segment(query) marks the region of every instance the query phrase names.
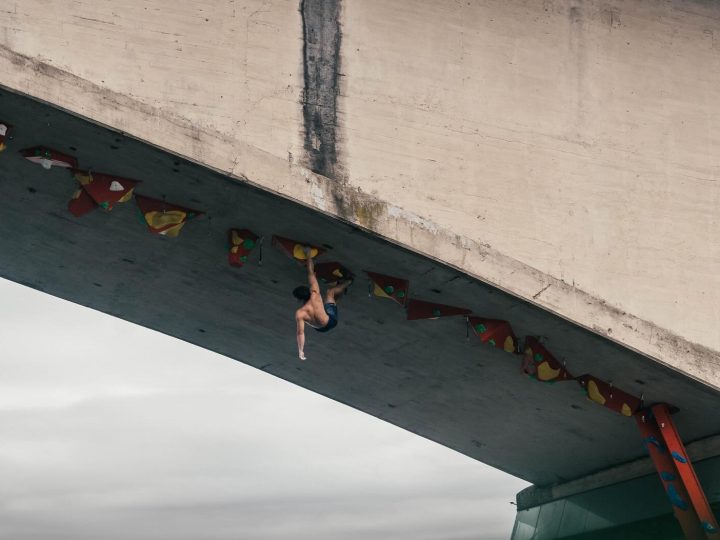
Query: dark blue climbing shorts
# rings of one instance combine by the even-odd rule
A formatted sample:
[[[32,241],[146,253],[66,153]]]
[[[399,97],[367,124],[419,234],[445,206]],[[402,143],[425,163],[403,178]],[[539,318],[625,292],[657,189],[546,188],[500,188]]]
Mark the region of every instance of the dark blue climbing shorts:
[[[325,311],[329,317],[328,323],[324,327],[315,329],[319,332],[327,332],[334,328],[338,323],[338,311],[336,303],[325,303],[324,306]]]

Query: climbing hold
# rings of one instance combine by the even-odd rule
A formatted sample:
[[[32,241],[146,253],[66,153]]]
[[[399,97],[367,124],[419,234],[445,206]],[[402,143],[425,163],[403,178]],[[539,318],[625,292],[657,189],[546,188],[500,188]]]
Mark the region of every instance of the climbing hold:
[[[659,452],[664,453],[665,449],[664,445],[654,436],[649,436],[642,440],[645,450],[649,452],[651,445],[655,447]]]
[[[715,527],[710,523],[706,521],[702,521],[702,526],[705,531],[713,534],[718,533],[718,529]]]
[[[687,458],[686,458],[676,451],[671,452],[671,454],[674,459],[680,463],[685,464],[687,463]]]
[[[593,380],[589,380],[587,384],[587,395],[589,399],[601,405],[605,405],[606,401],[607,401],[598,388],[597,383]]]
[[[315,265],[315,273],[317,278],[324,283],[334,283],[343,280],[350,280],[354,279],[354,274],[348,269],[338,262],[325,262],[323,263],[319,263]]]
[[[72,200],[68,204],[68,209],[74,216],[79,217],[99,207],[107,211],[112,210],[114,204],[127,202],[132,196],[133,191],[139,181],[104,174],[78,170],[73,170],[74,176],[80,186],[73,196]]]
[[[307,258],[305,252],[306,247],[310,247],[311,251],[310,254],[312,258],[316,257],[323,254],[325,250],[305,243],[290,239],[274,235],[272,236],[272,245],[279,249],[289,257],[303,264],[304,264]]]
[[[567,370],[540,342],[536,337],[529,336],[525,338],[524,348],[523,371],[527,374],[542,382],[550,382],[571,380],[573,377]]]
[[[409,286],[409,281],[399,278],[373,272],[365,270],[365,272],[371,280],[371,288],[370,292],[375,296],[383,298],[388,298],[404,306],[406,303]]]
[[[589,399],[624,416],[631,416],[641,409],[641,400],[616,387],[611,384],[589,374],[585,374],[575,379],[585,388],[588,399]]]
[[[489,319],[472,316],[473,317],[469,317],[469,322],[476,334],[484,344],[486,343],[510,353],[515,352],[515,348],[516,338],[509,322],[503,320]]]
[[[675,480],[675,475],[670,472],[665,471],[661,471],[660,474],[661,478],[665,481],[666,481],[670,482]]]
[[[46,169],[50,169],[54,166],[64,168],[77,168],[77,161],[74,157],[46,147],[39,146],[26,149],[20,151],[21,155],[30,161],[39,164]]]
[[[6,149],[10,131],[12,127],[8,124],[4,122],[0,122],[0,152]]]
[[[233,229],[228,230],[228,234],[230,247],[228,255],[228,261],[231,266],[242,267],[247,262],[249,254],[256,245],[259,237],[251,231],[246,229]]]
[[[469,315],[471,310],[464,308],[446,305],[414,299],[407,300],[407,320],[432,319],[449,316],[460,315]]]
[[[166,203],[165,201],[151,198],[139,195],[135,195],[135,200],[144,220],[147,225],[150,232],[171,237],[177,237],[185,224],[192,219],[203,215],[204,213],[174,204]]]
[[[682,510],[687,510],[689,507],[688,503],[682,499],[675,488],[673,484],[669,483],[666,487],[668,497],[673,505]]]

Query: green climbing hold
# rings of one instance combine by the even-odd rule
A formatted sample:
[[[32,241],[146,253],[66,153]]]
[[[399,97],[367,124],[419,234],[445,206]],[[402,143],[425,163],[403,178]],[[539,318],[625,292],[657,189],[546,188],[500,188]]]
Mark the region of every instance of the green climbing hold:
[[[535,353],[534,358],[534,359],[536,362],[540,362],[543,360],[543,356],[539,353]]]
[[[245,262],[247,262],[248,258],[246,255],[244,255],[240,257],[240,261],[244,263]]]
[[[485,325],[480,323],[475,326],[475,330],[479,333],[481,334],[486,332],[487,330],[486,326]]]
[[[104,201],[100,203],[99,202],[99,206],[106,210],[110,207],[109,203],[110,202]]]
[[[432,311],[432,313],[433,317],[437,317],[441,316],[441,312],[439,308],[434,308]]]
[[[399,290],[396,296],[400,298],[404,298],[405,296],[405,292],[401,290]]]
[[[493,339],[489,339],[487,343],[494,347],[496,346],[496,341]]]
[[[243,241],[243,247],[249,250],[254,248],[255,246],[255,241],[251,239],[248,238]]]
[[[388,294],[393,294],[394,290],[394,287],[391,285],[387,285],[384,289],[384,291]]]

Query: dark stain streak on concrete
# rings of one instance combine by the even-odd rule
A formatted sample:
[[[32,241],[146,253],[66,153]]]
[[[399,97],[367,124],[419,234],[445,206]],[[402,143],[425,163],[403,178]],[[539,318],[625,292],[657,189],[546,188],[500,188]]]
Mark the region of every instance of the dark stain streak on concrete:
[[[339,89],[339,78],[341,35],[339,17],[341,7],[340,0],[302,0],[300,6],[303,28],[303,56],[304,78],[303,107],[304,129],[304,145],[307,161],[306,166],[316,173],[329,178],[336,178],[337,151],[336,144],[336,135],[337,115],[336,102]]]

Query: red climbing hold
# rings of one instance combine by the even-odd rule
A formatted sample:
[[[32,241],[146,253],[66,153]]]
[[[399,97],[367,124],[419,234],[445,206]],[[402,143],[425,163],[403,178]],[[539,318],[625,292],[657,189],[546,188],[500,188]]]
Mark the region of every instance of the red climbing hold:
[[[168,203],[164,201],[138,195],[134,197],[150,232],[171,237],[176,237],[184,225],[191,220],[204,214],[202,212],[177,205]]]
[[[228,258],[229,264],[236,267],[242,267],[247,262],[249,254],[256,246],[259,239],[258,235],[247,229],[230,229],[228,232],[230,247]]]
[[[529,336],[525,338],[524,351],[523,371],[527,374],[542,382],[550,382],[572,380],[572,375],[565,368],[540,342],[536,337]]]
[[[289,257],[305,265],[306,256],[305,253],[305,247],[311,247],[311,257],[314,258],[321,255],[326,251],[321,248],[309,244],[286,238],[274,235],[272,236],[272,245],[278,248]]]
[[[478,337],[480,338],[483,343],[487,343],[506,352],[512,353],[516,352],[517,340],[509,322],[503,320],[487,319],[473,316],[468,319],[469,323]]]
[[[340,281],[345,281],[354,279],[354,274],[348,269],[338,262],[326,262],[322,263],[315,264],[315,273],[317,278],[321,281],[326,284],[334,283]]]
[[[50,169],[54,166],[57,167],[77,169],[77,162],[76,158],[49,148],[39,146],[26,149],[20,151],[21,155],[33,163],[37,163],[46,169]]]
[[[465,308],[457,307],[430,302],[414,299],[409,299],[407,303],[407,320],[430,319],[435,319],[441,317],[460,315],[469,315],[472,311]]]
[[[405,306],[408,299],[409,285],[409,281],[401,278],[394,277],[365,270],[365,272],[371,280],[371,288],[370,293],[378,297],[387,298],[393,300],[403,306]]]
[[[104,174],[78,170],[73,170],[75,177],[81,186],[75,193],[72,200],[68,204],[68,208],[73,215],[79,217],[99,207],[108,211],[112,209],[114,204],[126,202],[132,197],[133,190],[140,181]]]
[[[6,149],[7,145],[7,139],[9,138],[9,134],[12,128],[12,125],[0,121],[0,152]]]
[[[625,416],[631,416],[641,408],[642,404],[641,399],[627,393],[600,379],[589,374],[585,374],[577,378],[580,385],[585,389],[588,399],[606,407]]]

